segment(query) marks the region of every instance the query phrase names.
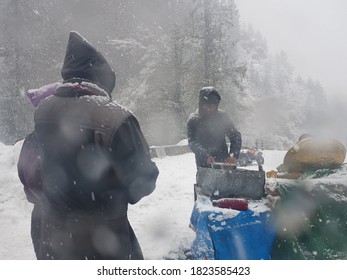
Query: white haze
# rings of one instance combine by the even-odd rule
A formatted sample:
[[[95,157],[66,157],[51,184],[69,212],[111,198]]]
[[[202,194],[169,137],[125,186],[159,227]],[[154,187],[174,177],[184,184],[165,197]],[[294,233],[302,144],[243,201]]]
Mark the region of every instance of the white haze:
[[[293,66],[296,73],[320,81],[329,96],[333,98],[337,95],[342,95],[346,96],[347,88],[346,72],[347,64],[347,19],[346,15],[347,7],[347,2],[344,0],[273,0],[235,0],[240,16],[240,21],[245,24],[250,24],[266,38],[270,52],[273,53],[284,51],[288,54],[288,59]]]

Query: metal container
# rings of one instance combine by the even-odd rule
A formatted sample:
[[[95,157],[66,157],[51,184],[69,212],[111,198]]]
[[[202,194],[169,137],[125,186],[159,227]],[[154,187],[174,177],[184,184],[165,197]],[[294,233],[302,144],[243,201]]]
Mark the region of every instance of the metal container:
[[[265,173],[259,165],[259,170],[236,169],[232,170],[197,167],[197,183],[195,187],[197,193],[210,197],[211,199],[215,199],[233,197],[240,197],[250,199],[262,199],[265,195]]]

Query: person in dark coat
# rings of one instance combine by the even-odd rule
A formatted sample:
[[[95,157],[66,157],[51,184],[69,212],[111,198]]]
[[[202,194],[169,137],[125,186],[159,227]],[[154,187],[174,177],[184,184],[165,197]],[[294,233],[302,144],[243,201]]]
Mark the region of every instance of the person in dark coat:
[[[240,132],[237,130],[226,112],[218,108],[221,98],[221,97],[217,90],[213,87],[205,87],[200,90],[199,99],[199,109],[191,115],[188,121],[187,127],[188,135],[188,140],[189,146],[195,155],[196,165],[202,167],[211,167],[211,163],[216,162],[221,162],[236,163],[240,153],[242,141]],[[226,137],[230,140],[230,149],[227,148]]]
[[[197,167],[211,167],[212,162],[217,162],[236,163],[239,156],[242,142],[241,133],[237,130],[226,112],[218,108],[221,98],[221,97],[217,90],[213,87],[204,87],[200,90],[199,97],[199,105],[198,110],[190,115],[187,125],[188,143],[190,148],[195,155],[195,158]],[[230,141],[230,146],[229,151],[226,141],[226,136]],[[196,194],[194,191],[194,197],[196,201]]]
[[[39,259],[143,259],[142,251],[127,216],[128,203],[133,204],[154,191],[159,172],[155,163],[151,161],[148,145],[142,133],[137,119],[130,111],[113,101],[111,95],[115,85],[115,74],[102,54],[77,32],[71,31],[69,38],[64,62],[61,72],[63,79],[63,84],[57,88],[53,96],[42,101],[34,113],[35,129],[41,149],[42,195],[42,226]]]

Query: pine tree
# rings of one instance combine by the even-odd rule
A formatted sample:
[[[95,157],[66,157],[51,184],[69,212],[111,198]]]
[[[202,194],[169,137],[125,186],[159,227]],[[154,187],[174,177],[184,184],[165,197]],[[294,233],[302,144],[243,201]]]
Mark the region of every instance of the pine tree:
[[[3,7],[1,15],[2,23],[1,27],[3,36],[2,41],[2,60],[5,71],[2,72],[3,83],[1,85],[1,122],[0,126],[2,131],[0,140],[6,143],[13,143],[16,139],[21,139],[25,136],[27,124],[25,116],[30,110],[30,106],[25,98],[24,93],[29,83],[31,71],[30,62],[31,58],[31,54],[23,43],[24,38],[28,38],[28,25],[31,20],[35,21],[36,15],[29,5],[33,4],[29,1],[11,0]]]

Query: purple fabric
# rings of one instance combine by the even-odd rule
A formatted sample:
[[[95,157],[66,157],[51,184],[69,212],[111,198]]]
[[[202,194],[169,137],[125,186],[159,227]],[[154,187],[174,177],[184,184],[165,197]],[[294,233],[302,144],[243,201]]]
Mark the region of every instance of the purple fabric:
[[[56,88],[62,83],[58,82],[54,82],[56,83],[49,84],[41,87],[37,89],[31,89],[27,91],[27,95],[29,98],[34,107],[37,107],[42,100],[54,94],[56,90]]]
[[[24,190],[26,195],[29,202],[36,203],[40,202],[41,190],[42,186],[41,175],[39,146],[38,144],[35,132],[33,132],[26,136],[22,146],[17,165],[19,178],[24,186]],[[32,103],[34,107],[37,107],[40,101],[54,94],[57,88],[61,83],[57,82],[51,84],[45,85],[38,89],[32,89],[27,91],[27,95]]]

